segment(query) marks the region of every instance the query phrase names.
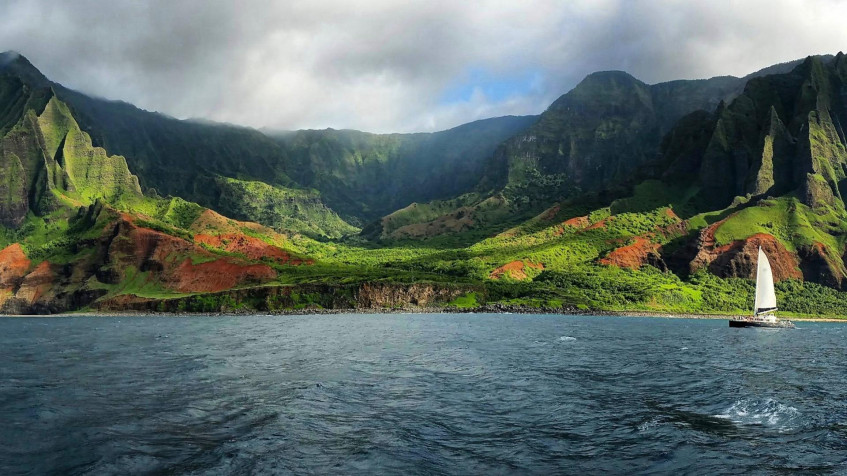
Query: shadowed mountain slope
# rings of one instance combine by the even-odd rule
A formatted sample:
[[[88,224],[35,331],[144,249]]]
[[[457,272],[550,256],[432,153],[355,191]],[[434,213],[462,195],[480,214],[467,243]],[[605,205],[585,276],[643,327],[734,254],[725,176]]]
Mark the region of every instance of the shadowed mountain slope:
[[[267,209],[258,210],[242,196],[241,189],[252,185],[233,185],[233,180],[266,184],[262,189],[275,205],[292,203],[285,213],[322,224],[322,231],[303,229],[314,236],[337,237],[354,232],[352,227],[329,216],[334,209],[353,223],[363,223],[415,201],[445,198],[465,192],[476,184],[486,161],[497,145],[534,122],[535,117],[506,117],[479,121],[435,134],[398,134],[378,135],[352,131],[299,131],[292,133],[275,133],[270,137],[254,129],[203,121],[179,120],[161,114],[148,112],[126,103],[90,97],[49,81],[22,56],[5,52],[0,70],[18,78],[33,88],[51,88],[72,110],[82,130],[88,132],[94,144],[126,157],[144,190],[152,190],[161,195],[179,196],[238,218],[259,221],[269,226],[283,227]],[[323,209],[325,203],[333,210]]]
[[[374,219],[415,202],[452,197],[466,192],[475,186],[484,172],[489,158],[500,143],[525,129],[537,120],[537,116],[514,117],[510,116],[477,121],[442,132],[410,134],[373,134],[348,130],[312,130],[275,134],[281,145],[287,149],[291,165],[288,169],[290,176],[302,184],[320,190],[327,204],[344,215],[365,221]]]
[[[759,246],[772,258],[780,306],[790,312],[836,315],[847,309],[847,249],[847,136],[847,61],[844,56],[816,57],[768,69],[769,75],[647,85],[623,72],[597,72],[558,100],[540,118],[497,118],[433,134],[369,134],[352,131],[302,131],[268,136],[246,128],[177,120],[118,103],[89,98],[48,81],[20,55],[0,54],[0,312],[54,312],[77,309],[198,311],[449,306],[503,310],[523,306],[563,311],[594,309],[735,313],[748,309]],[[356,223],[394,210],[366,227],[363,236],[334,239],[355,232],[326,202]],[[246,216],[274,227],[237,220]],[[131,151],[118,156],[111,147]]]
[[[770,67],[742,78],[726,76],[703,80],[684,80],[648,85],[624,72],[609,71],[590,74],[573,89],[556,100],[533,125],[500,145],[486,165],[484,174],[472,195],[465,196],[459,205],[472,215],[478,203],[493,197],[503,204],[502,213],[485,213],[497,221],[513,223],[539,212],[560,200],[585,196],[601,202],[625,196],[638,181],[658,177],[670,169],[690,180],[691,173],[699,173],[700,164],[676,160],[686,153],[698,158],[714,127],[712,115],[717,108],[732,101],[743,92],[748,82],[763,75],[789,72],[803,62],[799,60]],[[378,225],[365,228],[369,236],[385,236],[391,232]],[[394,222],[411,223],[402,210],[391,216]],[[488,227],[491,221],[482,216],[469,227]],[[426,221],[437,218],[430,213],[420,213],[420,206],[415,213]],[[445,203],[441,201],[423,208],[437,210],[445,209]],[[820,61],[832,61],[832,56],[823,56]],[[450,233],[453,228],[445,227],[445,232]]]

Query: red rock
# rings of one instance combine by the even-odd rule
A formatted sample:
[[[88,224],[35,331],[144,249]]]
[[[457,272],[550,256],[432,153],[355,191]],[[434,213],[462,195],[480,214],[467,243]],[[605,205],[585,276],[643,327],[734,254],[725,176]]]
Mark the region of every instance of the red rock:
[[[195,242],[204,244],[208,246],[228,252],[241,254],[252,260],[270,259],[278,263],[295,265],[306,264],[312,265],[314,260],[302,260],[275,246],[269,244],[257,238],[238,233],[227,233],[215,236],[206,234],[201,234],[195,235]]]
[[[180,292],[209,292],[226,290],[241,285],[265,282],[276,278],[276,271],[264,264],[249,263],[233,258],[221,258],[193,243],[152,229],[139,227],[127,221],[121,221],[116,225],[117,229],[108,247],[109,260],[119,264],[118,268],[123,269],[131,265],[142,271],[148,271],[167,288]],[[256,257],[260,252],[260,247],[249,240],[235,240],[245,245],[234,244],[236,248],[251,251]],[[209,260],[195,265],[188,256]],[[270,247],[283,254],[278,248]]]
[[[574,217],[563,222],[563,226],[567,226],[579,229],[585,228],[589,225],[589,221],[587,216],[581,216],[577,217]]]
[[[608,221],[610,221],[614,219],[614,217],[609,217],[604,219],[603,219],[585,228],[586,232],[587,230],[600,229],[605,229]]]
[[[226,259],[220,259],[195,265],[191,263],[191,259],[186,259],[174,270],[167,279],[167,283],[174,289],[180,292],[217,292],[233,288],[238,285],[264,282],[275,278],[276,274],[269,266],[261,264],[252,264],[248,265],[231,261]]]
[[[0,288],[14,287],[18,285],[29,269],[31,265],[31,261],[26,256],[20,244],[15,243],[0,251]]]
[[[698,243],[698,253],[690,263],[690,267],[692,272],[705,267],[714,274],[723,277],[738,277],[754,279],[758,257],[758,248],[761,247],[768,257],[772,268],[775,282],[787,279],[803,279],[803,274],[799,267],[799,261],[796,255],[787,250],[774,236],[762,233],[756,234],[742,240],[737,240],[722,246],[717,246],[714,236],[715,230],[722,224],[722,220],[701,231]]]
[[[55,273],[52,270],[49,261],[43,261],[31,272],[25,276],[20,287],[16,292],[15,297],[31,305],[37,301],[50,289],[56,279]]]
[[[652,254],[656,254],[661,245],[654,243],[643,237],[639,236],[634,238],[634,242],[628,245],[617,248],[598,261],[601,264],[609,266],[616,266],[622,268],[639,269],[650,261]]]

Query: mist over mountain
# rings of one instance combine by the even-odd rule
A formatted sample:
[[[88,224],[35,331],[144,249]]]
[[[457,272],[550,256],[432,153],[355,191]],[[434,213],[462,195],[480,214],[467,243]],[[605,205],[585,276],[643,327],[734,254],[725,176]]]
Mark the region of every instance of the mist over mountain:
[[[483,174],[493,152],[500,143],[527,128],[537,120],[537,116],[514,117],[510,116],[477,121],[438,133],[398,134],[372,134],[355,131],[299,131],[292,133],[275,135],[282,147],[287,151],[290,162],[285,171],[300,184],[320,190],[327,204],[344,215],[358,222],[371,221],[413,202],[422,202],[459,195],[473,189]]]

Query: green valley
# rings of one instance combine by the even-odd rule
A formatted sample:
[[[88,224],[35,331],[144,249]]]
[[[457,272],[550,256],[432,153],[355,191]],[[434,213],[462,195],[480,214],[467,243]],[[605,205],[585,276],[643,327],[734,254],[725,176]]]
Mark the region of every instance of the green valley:
[[[374,134],[345,130],[265,131],[197,121],[182,121],[120,103],[91,98],[49,81],[24,58],[7,53],[0,60],[0,310],[7,313],[53,313],[85,310],[197,312],[399,308],[524,309],[576,312],[591,310],[739,314],[751,308],[756,252],[760,246],[772,260],[781,309],[790,315],[847,317],[847,56],[816,56],[770,68],[744,78],[725,77],[648,85],[623,72],[595,72],[538,116],[493,118],[430,134]]]

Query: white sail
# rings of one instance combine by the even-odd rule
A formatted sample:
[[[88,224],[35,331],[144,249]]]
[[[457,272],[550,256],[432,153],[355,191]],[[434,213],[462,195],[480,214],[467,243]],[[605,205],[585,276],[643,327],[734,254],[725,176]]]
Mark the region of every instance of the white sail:
[[[777,310],[772,271],[767,257],[759,246],[756,285],[756,294],[754,311],[756,315],[769,311]]]

